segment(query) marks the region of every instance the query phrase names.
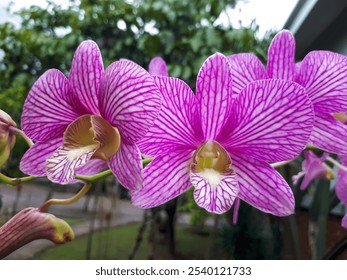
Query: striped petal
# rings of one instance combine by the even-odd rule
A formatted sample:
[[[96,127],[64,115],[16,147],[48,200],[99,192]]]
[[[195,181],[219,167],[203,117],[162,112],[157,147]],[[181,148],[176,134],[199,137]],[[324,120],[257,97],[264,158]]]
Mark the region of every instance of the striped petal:
[[[67,101],[69,93],[69,83],[65,76],[59,71],[55,69],[52,69],[47,71],[35,82],[28,95],[25,101],[21,121],[21,127],[28,137],[36,141],[45,141],[62,136],[66,128],[78,115],[69,104]]]
[[[95,144],[93,145],[78,147],[74,148],[65,146],[60,146],[46,161],[46,168],[47,178],[53,182],[61,184],[65,184],[72,183],[75,179],[76,169],[85,165],[92,157],[99,147],[99,146]]]
[[[201,106],[201,113],[202,127],[204,134],[205,140],[214,140],[221,130],[223,126],[227,121],[230,113],[230,107],[232,96],[232,78],[231,80],[232,75],[230,65],[226,57],[218,53],[211,56],[205,61],[200,70],[197,78],[196,91],[196,95]]]
[[[71,99],[74,106],[81,114],[99,114],[98,103],[98,97],[100,84],[103,76],[104,69],[100,51],[96,43],[90,40],[82,42],[75,52],[69,76],[69,80],[71,88]]]
[[[107,168],[108,167],[107,163],[103,160],[97,159],[90,159],[85,165],[78,168],[77,168],[75,173],[79,175],[91,176]]]
[[[196,172],[191,172],[190,180],[192,185],[195,187],[194,192],[194,198],[197,204],[209,212],[219,214],[225,213],[226,211],[230,210],[234,202],[237,197],[238,191],[237,175],[233,173],[226,175],[222,175],[211,169],[211,170],[206,171],[198,173]]]
[[[279,173],[268,164],[264,162],[252,159],[247,156],[231,155],[233,162],[233,166],[238,177],[239,191],[238,197],[253,206],[264,212],[279,216],[286,216],[294,213],[294,197],[291,189],[289,186]]]
[[[267,78],[266,70],[262,63],[258,58],[258,57],[253,54],[249,53],[240,53],[242,54],[237,54],[229,56],[228,59],[230,63],[232,70],[232,74],[233,80],[232,85],[232,89],[235,94],[239,94],[245,87],[249,83],[258,80]]]
[[[111,123],[112,126],[117,127],[122,137],[122,141],[129,142],[136,142],[144,136],[158,115],[160,108],[161,100],[159,91],[155,84],[152,76],[142,68],[136,64],[128,60],[122,60],[112,63],[106,70],[105,75],[100,92],[100,109],[102,116]]]
[[[120,147],[114,156],[109,159],[108,163],[109,167],[119,182],[126,188],[130,190],[136,190],[141,188],[143,184],[142,169],[142,161],[141,156],[139,150],[136,145],[132,144],[127,144],[122,141]]]
[[[338,153],[347,153],[347,126],[343,124],[336,119],[332,116],[327,114],[320,114],[315,116],[315,120],[314,127],[310,139],[311,143],[318,148],[328,152],[340,154]]]
[[[341,222],[342,227],[346,228],[347,230],[347,215],[345,215],[342,220],[342,224]]]
[[[154,77],[155,81],[162,95],[162,103],[161,110],[158,117],[150,128],[148,132],[143,139],[138,142],[138,145],[142,153],[148,156],[163,154],[175,147],[183,146],[194,149],[197,143],[202,141],[201,126],[199,122],[198,105],[194,94],[187,84],[177,78],[161,77]]]
[[[293,82],[289,82],[281,80],[270,80],[265,80],[257,81],[247,85],[245,89],[238,95],[233,104],[234,109],[232,118],[229,125],[225,128],[222,137],[216,140],[229,151],[244,154],[259,160],[273,162],[287,160],[294,158],[305,148],[312,130],[313,116],[313,112],[311,103],[304,91],[302,87]]]
[[[20,169],[23,173],[28,174],[34,176],[46,176],[45,164],[47,159],[61,146],[63,142],[63,138],[57,138],[46,142],[39,142],[35,143],[32,147],[28,149],[22,158],[20,162]]]
[[[272,78],[293,81],[295,77],[295,64],[294,60],[295,56],[295,40],[291,32],[286,30],[283,30],[276,35],[273,39],[269,47],[268,51],[268,55],[267,72],[268,76]]]
[[[190,188],[190,166],[193,151],[187,150],[174,150],[169,154],[157,156],[152,162],[145,167],[144,172],[144,181],[143,188],[132,193],[132,203],[136,206],[142,208],[150,208],[158,206],[178,196],[186,191]]]
[[[167,67],[165,61],[160,57],[154,57],[150,62],[148,70],[149,73],[154,76],[169,76],[168,73]]]
[[[304,87],[311,100],[314,105],[315,111],[326,113],[347,112],[347,58],[344,56],[339,54],[326,51],[311,51],[304,59],[301,63],[297,79],[297,82]]]

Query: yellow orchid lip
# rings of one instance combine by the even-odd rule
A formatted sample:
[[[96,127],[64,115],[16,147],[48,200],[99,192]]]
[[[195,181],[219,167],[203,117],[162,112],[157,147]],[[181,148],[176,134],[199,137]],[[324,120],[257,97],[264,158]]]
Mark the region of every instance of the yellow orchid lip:
[[[218,142],[214,141],[207,141],[201,146],[196,150],[193,156],[193,164],[192,166],[195,172],[202,172],[208,170],[213,170],[220,174],[228,174],[233,171],[231,167],[232,165],[232,161],[228,153]]]
[[[76,154],[70,154],[70,158],[73,158],[81,153],[84,153],[92,149],[96,149],[96,150],[92,158],[98,158],[106,161],[114,155],[119,150],[121,138],[118,129],[110,125],[106,120],[99,116],[95,115],[83,115],[70,124],[67,128],[63,136],[64,146],[74,152]]]

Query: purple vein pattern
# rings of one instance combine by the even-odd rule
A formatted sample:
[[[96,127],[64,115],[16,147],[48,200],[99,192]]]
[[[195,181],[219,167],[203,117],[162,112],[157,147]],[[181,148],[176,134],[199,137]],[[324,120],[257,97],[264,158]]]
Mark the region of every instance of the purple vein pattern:
[[[193,186],[194,190],[194,198],[197,204],[212,213],[224,213],[231,208],[235,200],[239,198],[265,212],[280,216],[292,214],[294,210],[294,200],[292,191],[280,174],[270,166],[267,162],[293,159],[303,150],[307,143],[312,130],[314,116],[311,102],[302,87],[294,82],[270,79],[252,82],[237,94],[233,91],[234,77],[230,63],[226,57],[217,53],[206,60],[200,70],[196,84],[197,91],[196,95],[182,80],[175,78],[156,76],[155,81],[162,95],[162,109],[158,117],[143,139],[137,143],[143,154],[154,157],[153,161],[144,168],[144,185],[142,189],[132,192],[132,203],[138,207],[147,208],[158,206],[181,194]],[[210,142],[219,144],[225,151],[230,159],[231,165],[227,172],[222,172],[212,168],[206,168],[202,170],[194,169],[196,152]]]
[[[303,86],[313,105],[315,116],[314,127],[310,139],[310,144],[328,152],[337,153],[347,153],[347,127],[342,124],[331,115],[334,113],[343,112],[347,112],[347,57],[336,53],[325,51],[313,51],[307,54],[301,62],[295,64],[295,40],[292,34],[288,30],[283,30],[276,35],[269,46],[268,53],[268,62],[265,70],[260,60],[255,56],[251,54],[236,54],[228,57],[231,64],[234,76],[233,79],[235,86],[233,88],[236,94],[240,93],[248,83],[257,80],[273,78],[296,82]]]
[[[63,184],[74,182],[75,174],[91,175],[109,166],[113,173],[124,186],[133,191],[142,187],[142,171],[141,156],[135,142],[143,137],[156,118],[160,110],[161,100],[160,94],[152,76],[145,70],[136,64],[128,60],[115,61],[105,71],[99,49],[94,41],[85,41],[77,48],[72,63],[70,74],[67,79],[59,70],[51,69],[44,73],[35,83],[29,93],[24,105],[21,123],[23,131],[36,142],[26,153],[21,161],[20,168],[25,173],[37,176],[47,175],[52,181]],[[121,140],[119,150],[111,157],[106,160],[97,159],[92,157],[100,146],[87,144],[75,148],[64,146],[64,135],[69,125],[84,115],[100,116],[112,126],[118,129]],[[100,135],[91,142],[97,143],[97,139],[105,139]],[[84,139],[77,139],[79,143],[83,143]]]

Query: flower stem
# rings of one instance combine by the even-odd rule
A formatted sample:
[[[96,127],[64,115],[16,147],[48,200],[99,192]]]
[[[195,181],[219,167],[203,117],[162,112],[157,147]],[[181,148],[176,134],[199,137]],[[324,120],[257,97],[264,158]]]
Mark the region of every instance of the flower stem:
[[[22,183],[29,182],[39,178],[41,177],[29,176],[17,178],[12,178],[5,175],[1,173],[0,174],[0,181],[5,183],[9,185],[16,186]]]
[[[89,191],[91,187],[91,183],[86,183],[78,193],[74,196],[70,198],[66,199],[51,199],[45,202],[39,209],[40,212],[47,212],[48,208],[52,205],[68,205],[76,202]]]
[[[29,147],[33,146],[33,141],[21,130],[15,127],[12,126],[9,128],[12,133],[16,135],[19,135],[25,140]]]
[[[330,157],[327,157],[326,161],[328,161],[335,165],[342,170],[346,172],[347,172],[347,167],[341,164],[337,161],[334,159]]]
[[[270,165],[274,168],[280,167],[285,165],[293,161],[291,160],[287,161],[284,161],[272,163]]]
[[[76,179],[85,181],[86,182],[93,183],[100,180],[112,175],[112,171],[108,169],[108,170],[103,171],[98,173],[91,176],[79,175],[77,174],[75,177]],[[148,164],[154,159],[152,158],[147,158],[142,160],[143,167],[144,167]]]

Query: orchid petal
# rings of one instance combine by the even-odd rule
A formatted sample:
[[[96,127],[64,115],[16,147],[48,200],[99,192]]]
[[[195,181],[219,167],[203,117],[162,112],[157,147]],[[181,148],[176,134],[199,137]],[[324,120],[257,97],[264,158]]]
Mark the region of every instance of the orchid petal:
[[[63,138],[58,138],[45,142],[36,142],[33,146],[28,149],[22,158],[20,162],[20,169],[23,173],[38,177],[46,175],[45,165],[48,158],[61,146],[63,142]]]
[[[91,176],[107,168],[108,167],[106,162],[104,160],[96,159],[91,159],[84,165],[76,169],[75,173],[79,175],[90,176]]]
[[[341,222],[342,227],[347,228],[347,215],[345,215],[342,220],[342,224]]]
[[[332,116],[327,114],[319,114],[321,115],[316,115],[315,120],[314,127],[310,139],[311,143],[318,148],[328,152],[335,153],[347,153],[347,126],[343,124],[336,119]]]
[[[119,149],[114,156],[109,159],[108,163],[109,167],[119,182],[126,188],[130,190],[136,190],[142,187],[143,178],[142,177],[142,161],[141,156],[139,150],[137,146],[133,144],[128,144],[121,142]]]
[[[148,156],[152,156],[162,154],[167,151],[180,146],[189,147],[193,149],[197,143],[202,141],[201,125],[199,125],[198,105],[194,94],[187,84],[177,78],[159,77],[155,77],[155,81],[162,95],[162,107],[158,117],[143,139],[138,142],[138,145],[142,153]]]
[[[338,172],[338,178],[335,187],[336,194],[339,199],[344,203],[347,204],[347,172],[343,170],[340,169]],[[347,156],[345,155],[339,155],[339,160],[340,160],[342,165],[346,166],[347,162]]]
[[[293,82],[289,82],[280,80],[261,80],[248,84],[244,90],[240,93],[234,101],[234,105],[233,117],[221,137],[218,141],[230,152],[234,151],[260,160],[273,162],[280,161],[289,160],[297,156],[305,147],[312,130],[313,116],[313,112],[311,103],[304,91],[302,87]]]
[[[168,73],[167,67],[165,61],[160,57],[156,57],[151,60],[148,68],[148,72],[152,75],[161,76],[169,76]]]
[[[209,212],[219,214],[225,213],[226,211],[230,210],[234,202],[237,197],[238,192],[238,188],[237,177],[235,173],[225,175],[219,174],[215,171],[211,169],[211,170],[199,173],[197,172],[191,172],[190,178],[191,184],[195,187],[194,192],[194,198],[197,204]]]
[[[268,57],[267,70],[268,76],[272,78],[293,81],[295,77],[295,64],[294,60],[295,56],[295,40],[291,32],[286,30],[283,30],[276,35],[273,39],[269,47],[268,52]]]
[[[347,58],[344,56],[339,54],[326,51],[311,51],[304,59],[301,63],[297,78],[297,82],[304,87],[311,100],[314,105],[316,111],[326,113],[347,112]]]
[[[81,147],[72,147],[62,146],[57,149],[46,161],[46,171],[48,179],[55,183],[64,184],[72,183],[75,179],[76,169],[85,165],[92,157],[97,150],[99,146],[95,144]]]
[[[93,114],[99,114],[98,103],[98,93],[104,70],[100,51],[96,43],[90,40],[82,42],[75,52],[69,76],[69,80],[71,88],[71,93],[73,100],[74,108],[79,111],[83,109],[82,114],[88,113]]]
[[[281,175],[267,163],[253,159],[247,156],[231,155],[233,162],[233,166],[238,177],[239,189],[238,197],[248,203],[262,211],[268,213],[278,216],[286,216],[294,213],[294,197],[291,189]]]
[[[45,72],[33,85],[24,104],[21,122],[22,129],[28,137],[36,141],[45,141],[62,136],[66,128],[72,121],[78,117],[71,106],[67,103],[66,99],[69,94],[69,83],[65,76],[59,71],[55,69],[52,69]]]
[[[155,159],[144,168],[144,181],[143,188],[132,193],[132,203],[136,206],[142,208],[150,208],[158,206],[178,196],[186,191],[191,187],[190,180],[190,166],[192,158],[192,150],[175,150],[165,155],[160,155],[154,158]]]
[[[232,70],[232,79],[233,77],[232,87],[233,93],[238,94],[243,90],[248,83],[258,80],[267,78],[266,70],[262,63],[258,58],[258,57],[253,54],[249,53],[240,53],[242,54],[237,54],[229,56],[228,59],[230,63]]]
[[[101,115],[110,122],[112,126],[117,127],[121,135],[123,142],[132,143],[136,142],[142,138],[146,133],[155,120],[159,112],[161,103],[160,93],[153,80],[153,77],[145,70],[136,64],[128,60],[122,60],[113,63],[106,69],[104,79],[101,86],[100,93],[100,100],[99,100]]]
[[[228,121],[228,117],[230,113],[230,107],[232,95],[232,75],[229,63],[226,57],[221,54],[217,53],[207,59],[202,66],[197,77],[196,92],[196,96],[198,99],[201,106],[201,113],[202,127],[204,134],[206,140],[214,140],[215,138],[220,132],[224,124]]]

